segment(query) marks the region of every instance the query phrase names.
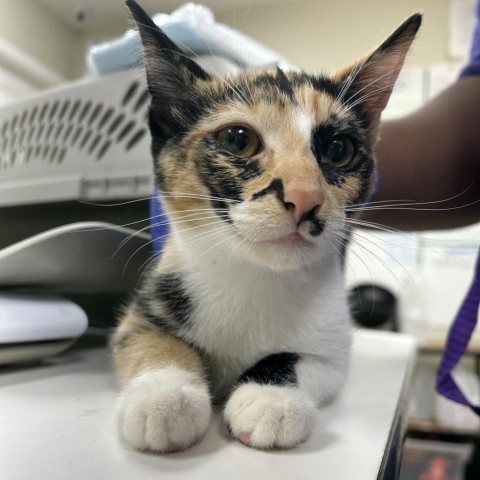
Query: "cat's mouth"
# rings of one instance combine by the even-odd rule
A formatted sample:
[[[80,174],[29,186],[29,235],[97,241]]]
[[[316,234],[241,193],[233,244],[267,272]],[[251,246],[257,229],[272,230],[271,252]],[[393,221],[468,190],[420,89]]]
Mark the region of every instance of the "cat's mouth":
[[[303,236],[297,230],[287,235],[259,241],[255,242],[260,245],[274,247],[300,247],[310,245],[312,245],[312,242]]]
[[[251,235],[239,235],[241,239],[239,243],[241,254],[253,262],[269,268],[276,271],[287,271],[297,269],[311,263],[313,258],[320,249],[318,240],[309,236],[309,233],[305,232],[300,229],[294,227],[292,228],[284,228],[283,231],[269,232],[262,232],[261,237],[259,232],[249,232]]]

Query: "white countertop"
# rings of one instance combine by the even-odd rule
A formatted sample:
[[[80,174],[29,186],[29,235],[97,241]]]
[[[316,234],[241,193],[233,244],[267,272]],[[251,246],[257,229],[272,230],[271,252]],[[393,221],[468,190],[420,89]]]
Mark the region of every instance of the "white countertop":
[[[0,368],[0,478],[4,480],[151,479],[273,479],[376,480],[399,406],[399,400],[410,382],[415,350],[415,342],[409,336],[372,332],[357,332],[355,336],[351,371],[347,387],[340,398],[333,404],[318,411],[315,428],[310,438],[296,449],[287,451],[259,451],[251,449],[229,438],[218,415],[200,444],[187,451],[163,456],[156,456],[132,451],[119,443],[113,425],[113,413],[117,391],[111,363],[106,347],[96,346],[77,348],[34,367]]]

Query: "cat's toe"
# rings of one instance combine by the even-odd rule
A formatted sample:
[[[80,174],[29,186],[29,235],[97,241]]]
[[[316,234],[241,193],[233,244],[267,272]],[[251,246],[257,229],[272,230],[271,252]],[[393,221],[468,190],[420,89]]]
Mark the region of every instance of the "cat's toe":
[[[240,433],[238,437],[239,441],[244,444],[248,446],[250,446],[250,435],[247,433]]]
[[[122,439],[135,449],[165,453],[184,449],[192,445],[204,435],[211,417],[211,405],[207,386],[192,373],[172,367],[146,373],[133,380],[123,391],[118,402],[117,413],[117,428]]]
[[[295,446],[306,439],[310,434],[314,424],[315,406],[311,399],[302,391],[298,388],[272,385],[264,385],[249,383],[240,386],[235,390],[225,406],[224,416],[232,435],[243,443],[256,448],[266,449],[275,447],[284,448],[290,448]]]

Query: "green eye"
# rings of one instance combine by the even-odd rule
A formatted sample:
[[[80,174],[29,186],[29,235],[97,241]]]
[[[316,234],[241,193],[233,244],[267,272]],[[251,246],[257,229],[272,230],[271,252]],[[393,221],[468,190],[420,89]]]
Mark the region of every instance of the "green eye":
[[[325,158],[327,162],[334,166],[339,168],[343,167],[347,165],[354,159],[355,155],[355,147],[352,141],[348,137],[342,136],[337,136],[332,139],[326,146],[325,153]]]
[[[242,126],[233,126],[222,129],[218,134],[217,139],[219,144],[222,149],[232,154],[242,158],[248,158],[254,156],[260,150],[260,141],[257,135],[251,130]]]

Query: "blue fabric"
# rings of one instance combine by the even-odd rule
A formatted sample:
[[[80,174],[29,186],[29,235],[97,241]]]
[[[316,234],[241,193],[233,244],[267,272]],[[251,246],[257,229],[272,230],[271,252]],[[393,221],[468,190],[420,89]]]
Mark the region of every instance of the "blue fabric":
[[[459,78],[475,75],[480,75],[480,1],[477,1],[477,5],[476,10],[477,21],[472,40],[472,43],[469,60],[467,64],[462,71]]]
[[[159,199],[159,192],[157,186],[155,186],[155,190],[150,200],[150,230],[152,238],[152,243],[154,254],[159,256],[161,252],[167,235],[169,231],[169,227],[168,220],[163,211]]]

